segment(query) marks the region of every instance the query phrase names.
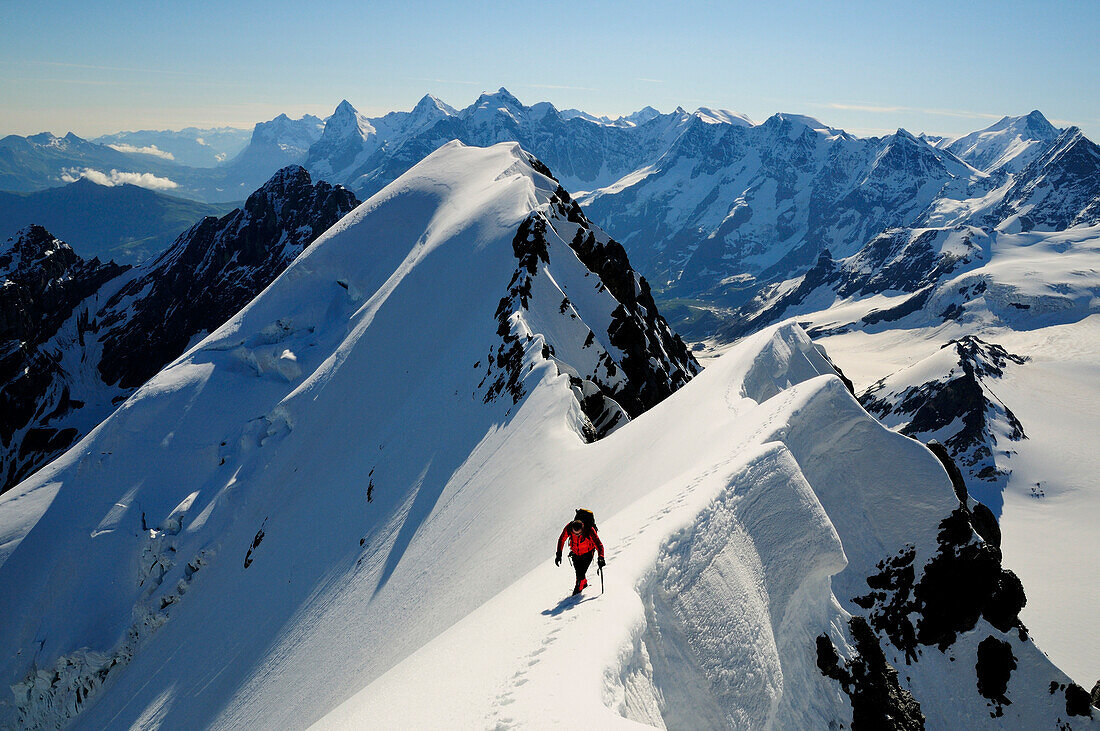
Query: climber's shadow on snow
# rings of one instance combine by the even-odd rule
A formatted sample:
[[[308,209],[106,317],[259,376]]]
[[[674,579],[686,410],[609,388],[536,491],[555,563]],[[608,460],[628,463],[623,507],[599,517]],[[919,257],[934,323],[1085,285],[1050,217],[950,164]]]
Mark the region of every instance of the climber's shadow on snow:
[[[582,593],[577,595],[569,596],[564,598],[554,607],[542,611],[541,614],[547,616],[558,616],[582,603],[595,600],[596,596],[585,597]]]

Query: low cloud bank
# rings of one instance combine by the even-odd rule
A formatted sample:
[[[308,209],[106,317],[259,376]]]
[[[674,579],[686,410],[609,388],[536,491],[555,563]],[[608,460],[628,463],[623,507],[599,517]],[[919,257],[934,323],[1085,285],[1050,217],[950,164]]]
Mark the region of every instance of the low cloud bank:
[[[72,183],[79,179],[84,178],[103,186],[112,186],[130,184],[153,190],[167,190],[177,188],[178,184],[167,177],[159,177],[151,173],[121,172],[113,169],[108,173],[89,168],[70,168],[63,171],[61,175],[61,180],[66,183]]]
[[[141,147],[123,143],[106,145],[110,148],[120,152],[142,154],[155,156],[167,160],[175,160],[174,155],[172,153],[159,149],[156,145],[152,145]]]

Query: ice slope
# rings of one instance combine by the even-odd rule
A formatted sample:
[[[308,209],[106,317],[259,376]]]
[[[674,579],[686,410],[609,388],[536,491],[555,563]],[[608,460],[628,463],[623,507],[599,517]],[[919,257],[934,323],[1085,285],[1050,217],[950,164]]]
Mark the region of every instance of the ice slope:
[[[5,616],[24,618],[0,637],[3,680],[17,691],[3,718],[51,724],[82,710],[105,680],[108,687],[87,723],[135,724],[147,713],[163,713],[173,726],[255,722],[287,724],[319,715],[536,564],[544,541],[527,527],[524,515],[558,515],[592,486],[546,479],[546,464],[559,462],[562,444],[580,450],[594,427],[586,416],[652,402],[691,376],[695,363],[656,313],[641,281],[627,268],[592,274],[577,256],[613,246],[574,209],[542,166],[512,143],[480,151],[455,142],[345,217],[242,312],[155,377],[74,449],[16,488],[0,504],[8,556],[0,569],[0,606]],[[460,509],[443,522],[432,516],[454,500]],[[479,494],[474,504],[455,496]]]

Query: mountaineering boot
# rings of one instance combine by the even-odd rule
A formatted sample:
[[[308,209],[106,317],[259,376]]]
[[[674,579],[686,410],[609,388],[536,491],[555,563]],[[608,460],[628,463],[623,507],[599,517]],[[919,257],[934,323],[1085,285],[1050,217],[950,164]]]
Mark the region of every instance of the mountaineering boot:
[[[578,591],[582,591],[588,586],[588,582],[586,579],[582,579],[578,587]]]

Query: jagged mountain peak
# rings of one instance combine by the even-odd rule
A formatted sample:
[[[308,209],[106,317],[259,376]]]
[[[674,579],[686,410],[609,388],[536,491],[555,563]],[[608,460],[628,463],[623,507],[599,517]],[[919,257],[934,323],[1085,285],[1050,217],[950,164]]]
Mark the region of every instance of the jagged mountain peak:
[[[784,126],[808,129],[818,133],[835,134],[842,132],[824,124],[815,118],[807,115],[780,112],[772,115],[763,123],[763,126],[775,127]]]
[[[292,189],[310,185],[312,181],[308,171],[300,165],[287,166],[275,172],[269,180],[259,189],[250,195],[250,200],[253,196],[278,194]]]
[[[966,474],[972,495],[999,516],[1003,500],[1001,493],[1007,473],[1004,467],[1007,443],[1027,439],[1022,425],[1011,409],[999,400],[992,382],[1002,377],[1010,364],[1022,365],[1030,359],[1009,352],[999,344],[987,342],[971,334],[946,343],[935,353],[874,383],[859,398],[865,408],[895,430],[923,441],[935,439],[944,444],[951,456]]]
[[[750,127],[754,124],[746,115],[723,109],[715,109],[707,107],[699,107],[692,115],[706,122],[714,124],[727,124],[738,126]]]
[[[1081,224],[1092,224],[1100,222],[1100,148],[1085,136],[1078,127],[1069,127],[1061,132],[1052,142],[1041,147],[1041,153],[1034,156],[1029,164],[1020,171],[991,218],[1000,230],[1058,230]]]
[[[32,135],[30,135],[25,138],[27,142],[37,146],[50,147],[63,147],[74,142],[82,141],[70,132],[61,137],[57,136],[50,132],[45,131]]]
[[[1043,113],[1036,109],[1024,116],[1027,129],[1038,137],[1047,137],[1057,133],[1058,129],[1047,119]]]
[[[1005,116],[991,126],[963,136],[944,145],[945,149],[980,170],[990,173],[996,172],[1017,173],[1042,152],[1043,148],[1059,135],[1059,131],[1036,109],[1025,116]]]
[[[373,134],[375,130],[369,119],[357,111],[345,98],[339,103],[331,116],[325,121],[324,128],[320,140],[328,142],[351,139],[364,139]]]
[[[431,94],[427,94],[419,100],[412,110],[412,114],[420,118],[427,117],[453,116],[457,113],[455,109]]]
[[[509,104],[522,107],[523,105],[515,95],[508,91],[505,87],[501,86],[495,93],[491,95],[509,103]]]
[[[41,225],[31,224],[19,230],[0,245],[0,277],[8,277],[20,272],[24,272],[47,259],[51,259],[55,269],[59,266],[58,272],[64,271],[80,260],[68,244],[55,237]]]
[[[1025,115],[1013,116],[1004,116],[994,124],[976,133],[978,134],[1001,131],[1009,129],[1027,134],[1030,139],[1048,140],[1057,136],[1060,130],[1051,123],[1042,112],[1036,109]]]
[[[493,93],[485,92],[480,95],[473,104],[463,110],[462,115],[476,125],[495,124],[498,118],[503,117],[514,123],[521,123],[529,110],[513,95],[502,86],[498,91]]]
[[[475,108],[487,105],[498,105],[505,108],[516,109],[524,109],[525,107],[521,101],[503,86],[494,92],[482,92],[472,106]]]
[[[901,127],[895,133],[882,139],[883,145],[875,160],[874,169],[892,175],[911,175],[914,180],[934,178],[944,180],[953,178],[968,179],[982,176],[979,172],[950,152],[935,148],[925,140],[917,137]]]
[[[286,135],[299,136],[306,135],[316,140],[324,123],[321,119],[313,115],[307,114],[298,119],[292,119],[287,114],[282,113],[269,121],[256,123],[253,130],[253,141],[260,142],[270,142]]]
[[[629,115],[619,118],[638,124],[642,124],[662,114],[656,108],[647,105],[641,109]]]

